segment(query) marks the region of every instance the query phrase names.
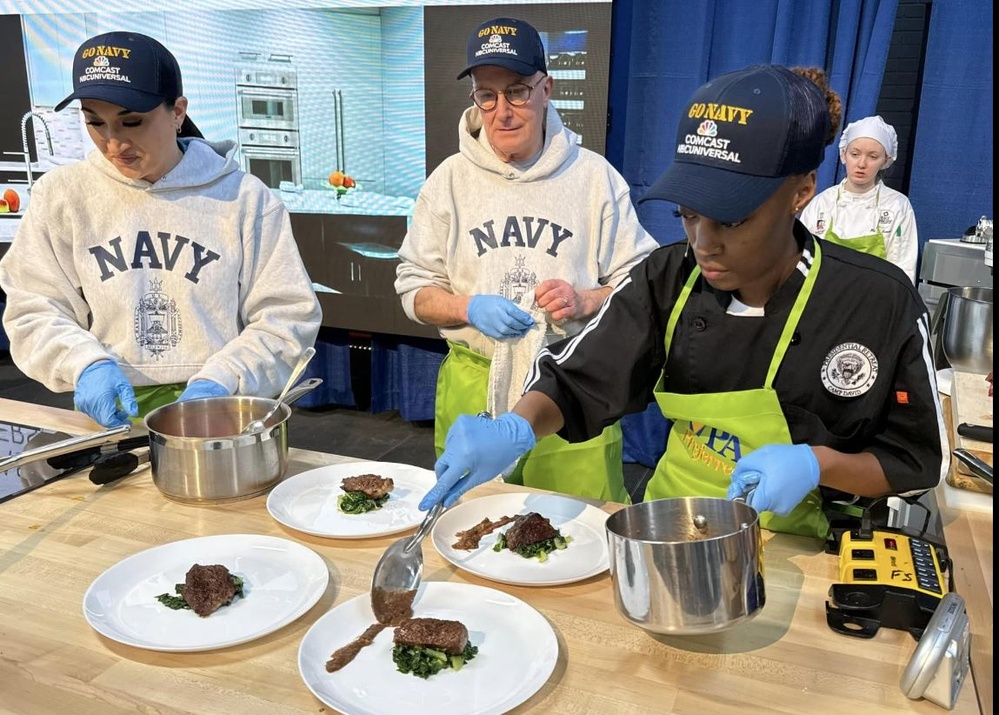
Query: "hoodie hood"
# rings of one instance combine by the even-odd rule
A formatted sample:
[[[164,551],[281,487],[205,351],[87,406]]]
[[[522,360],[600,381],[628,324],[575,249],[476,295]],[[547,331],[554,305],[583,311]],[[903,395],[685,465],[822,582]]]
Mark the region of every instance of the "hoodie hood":
[[[106,176],[122,184],[155,192],[181,190],[185,190],[210,184],[224,176],[238,170],[239,166],[234,158],[237,146],[236,142],[229,140],[211,142],[196,138],[177,139],[183,151],[183,156],[176,166],[154,183],[139,179],[133,179],[123,176],[111,162],[107,160],[99,150],[93,150],[87,157],[88,162]]]
[[[483,130],[481,111],[474,105],[465,110],[459,122],[459,149],[461,154],[480,168],[511,180],[527,182],[540,180],[551,176],[564,165],[573,161],[579,153],[579,136],[564,126],[557,111],[551,108],[546,113],[545,139],[543,148],[537,162],[525,169],[519,169],[515,164],[504,162],[492,151],[487,142],[480,141],[480,135]]]

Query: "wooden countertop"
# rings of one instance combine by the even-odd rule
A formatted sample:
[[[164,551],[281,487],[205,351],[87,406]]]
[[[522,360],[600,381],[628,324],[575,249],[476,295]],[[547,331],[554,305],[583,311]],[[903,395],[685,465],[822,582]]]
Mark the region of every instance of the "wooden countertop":
[[[79,473],[0,504],[0,710],[12,713],[230,713],[270,715],[331,712],[306,687],[297,669],[298,647],[307,629],[331,608],[368,590],[377,558],[398,536],[351,541],[318,538],[285,529],[267,514],[264,497],[206,508],[170,502],[157,491],[146,471],[100,489]],[[560,653],[550,681],[514,713],[714,713],[789,712],[940,713],[943,709],[928,700],[909,700],[900,692],[899,679],[917,643],[905,632],[883,628],[871,641],[839,635],[827,628],[824,609],[829,587],[837,578],[838,558],[824,553],[817,540],[768,533],[764,551],[767,605],[753,621],[722,633],[696,637],[654,637],[624,621],[615,611],[609,575],[551,588],[514,587],[487,581],[456,569],[425,544],[425,579],[479,584],[507,591],[539,610],[557,631]],[[326,594],[305,616],[272,634],[240,646],[199,653],[162,653],[129,647],[99,636],[85,621],[81,605],[85,590],[99,574],[128,556],[156,545],[199,536],[230,533],[272,534],[295,540],[312,548],[328,562],[332,576]],[[4,418],[76,433],[96,430],[82,415],[0,399],[0,414]],[[957,514],[947,527],[971,549],[987,549],[991,589],[991,522],[986,543],[977,523]],[[321,465],[352,460],[343,456],[292,450],[290,475]],[[954,713],[979,713],[974,686],[967,681]],[[474,491],[472,497],[521,489],[492,482]],[[971,559],[961,558],[961,569],[970,568]],[[989,612],[989,655],[991,659],[991,616]]]
[[[954,501],[953,493],[943,494],[944,490],[952,489],[951,484],[961,484],[979,480],[958,473],[959,461],[954,457],[946,483],[937,487],[937,502],[940,512],[946,544],[953,564],[954,590],[965,599],[971,630],[971,665],[981,713],[993,713],[993,516],[991,512],[959,508],[948,505]],[[954,420],[951,411],[951,399],[943,394],[941,400],[950,444],[955,445]],[[972,498],[992,500],[992,494],[975,493]]]

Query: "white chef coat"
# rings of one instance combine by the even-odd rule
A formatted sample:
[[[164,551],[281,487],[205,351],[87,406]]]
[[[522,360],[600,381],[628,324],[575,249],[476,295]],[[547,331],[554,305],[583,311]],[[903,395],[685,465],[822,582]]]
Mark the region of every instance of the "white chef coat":
[[[887,259],[902,269],[915,284],[916,278],[917,260],[919,244],[915,219],[911,204],[905,195],[889,187],[879,180],[873,188],[862,194],[851,193],[845,189],[845,178],[840,184],[827,189],[814,198],[803,210],[800,219],[811,233],[820,237],[824,236],[831,222],[836,235],[843,239],[874,234],[879,230],[884,237]]]

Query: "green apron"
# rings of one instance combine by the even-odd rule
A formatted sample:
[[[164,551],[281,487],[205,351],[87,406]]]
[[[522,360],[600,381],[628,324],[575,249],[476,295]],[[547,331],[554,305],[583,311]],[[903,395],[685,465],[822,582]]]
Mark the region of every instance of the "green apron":
[[[506,477],[506,482],[586,497],[623,503],[631,503],[623,478],[623,439],[620,424],[614,423],[593,439],[579,443],[570,443],[555,435],[542,438],[535,447],[521,458],[512,473]],[[441,365],[437,381],[435,409],[435,448],[438,458],[442,454],[448,430],[460,414],[478,414],[486,409],[490,359],[463,346],[448,342],[450,350]]]
[[[755,449],[768,444],[792,444],[790,434],[773,382],[812,290],[821,265],[820,247],[816,242],[814,262],[795,301],[771,360],[765,384],[762,388],[730,392],[687,394],[666,392],[662,374],[653,393],[663,413],[673,423],[666,450],[647,486],[645,499],[690,496],[725,497],[731,481],[730,476],[738,459]],[[819,489],[814,489],[786,518],[767,512],[761,513],[761,525],[769,530],[822,537],[828,534],[828,521],[823,512]],[[699,266],[690,275],[673,308],[667,325],[665,349],[668,356],[675,328],[684,306],[700,274]]]
[[[884,237],[877,220],[878,215],[877,208],[879,202],[880,190],[878,190],[875,200],[875,226],[873,234],[849,238],[842,238],[834,232],[832,215],[830,215],[829,225],[823,237],[827,241],[882,258],[887,260],[887,251]],[[837,205],[841,194],[839,189],[837,193]]]
[[[133,424],[143,424],[145,416],[158,407],[175,402],[186,387],[186,383],[171,383],[173,384],[153,385],[133,388],[139,410],[138,416],[130,419]]]
[[[139,418],[132,420],[140,422],[151,411],[161,406],[175,402],[187,386],[186,382],[169,384],[136,387],[134,390],[139,408]]]

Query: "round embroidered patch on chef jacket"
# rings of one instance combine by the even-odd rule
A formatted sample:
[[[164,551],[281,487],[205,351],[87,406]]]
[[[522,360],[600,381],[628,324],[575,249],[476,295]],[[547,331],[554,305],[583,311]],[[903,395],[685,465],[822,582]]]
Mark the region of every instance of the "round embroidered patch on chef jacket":
[[[878,372],[878,360],[870,349],[857,343],[844,343],[831,350],[827,355],[822,365],[821,374],[822,383],[829,392],[839,397],[856,397],[868,392],[876,380]]]

